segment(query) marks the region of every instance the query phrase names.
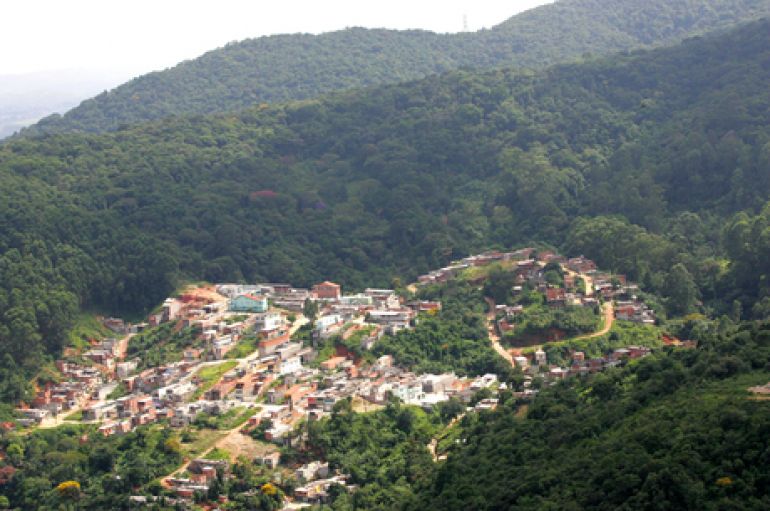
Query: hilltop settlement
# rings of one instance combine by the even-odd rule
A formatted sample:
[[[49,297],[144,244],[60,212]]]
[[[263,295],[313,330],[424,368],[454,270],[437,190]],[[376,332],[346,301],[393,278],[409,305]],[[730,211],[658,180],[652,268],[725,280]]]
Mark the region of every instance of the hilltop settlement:
[[[441,312],[442,302],[414,298],[419,288],[443,284],[461,277],[480,284],[485,276],[474,271],[494,266],[506,268],[515,278],[508,292],[514,301],[525,292],[542,295],[542,307],[557,309],[585,308],[601,313],[601,302],[609,306],[616,319],[648,325],[655,324],[655,314],[637,295],[638,288],[621,276],[600,272],[593,262],[583,257],[568,259],[548,251],[539,252],[531,248],[508,252],[492,252],[471,256],[422,276],[405,291],[372,288],[346,295],[339,284],[326,281],[304,289],[281,283],[197,285],[167,299],[143,323],[129,324],[118,318],[103,318],[102,323],[114,335],[93,341],[80,353],[71,352],[56,364],[62,379],[40,385],[33,401],[20,406],[20,425],[47,428],[74,421],[97,424],[96,434],[106,436],[123,435],[139,427],[159,423],[171,428],[184,428],[218,418],[234,418],[223,438],[237,437],[260,446],[250,454],[266,469],[292,473],[298,483],[285,503],[294,506],[326,502],[330,486],[337,485],[355,491],[345,474],[331,468],[322,458],[297,466],[283,466],[280,447],[305,444],[302,424],[330,415],[341,400],[350,400],[358,411],[376,410],[393,399],[428,410],[452,399],[466,404],[471,412],[493,409],[497,405],[496,393],[507,388],[495,373],[461,377],[454,373],[418,374],[399,366],[390,354],[375,358],[366,355],[383,337],[416,327],[423,317]],[[523,384],[513,392],[515,397],[527,400],[537,395],[536,379],[546,384],[571,376],[596,372],[649,354],[651,348],[640,346],[618,348],[601,357],[587,358],[584,352],[572,351],[567,364],[562,366],[550,360],[540,345],[527,352],[511,348],[502,354],[523,376]],[[209,492],[212,482],[228,474],[233,459],[207,458],[203,452],[163,480],[164,486],[174,491],[181,505]],[[525,305],[494,304],[490,316],[490,343],[518,330],[517,318],[526,313]],[[147,497],[134,496],[132,504],[148,503]],[[554,280],[548,275],[555,267],[561,278]],[[483,389],[484,399],[473,399]],[[212,453],[219,444],[206,446]]]

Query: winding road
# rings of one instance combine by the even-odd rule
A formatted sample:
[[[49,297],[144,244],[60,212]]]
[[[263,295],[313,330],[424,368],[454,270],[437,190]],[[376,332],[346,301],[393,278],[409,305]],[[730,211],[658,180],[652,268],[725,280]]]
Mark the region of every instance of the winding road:
[[[490,341],[495,351],[513,366],[515,366],[513,355],[500,344],[500,338],[496,331],[495,322],[496,313],[495,310],[495,301],[491,298],[485,296],[485,300],[489,306],[489,310],[486,315],[488,335]],[[603,304],[604,318],[603,327],[598,331],[569,339],[575,341],[596,338],[603,336],[610,332],[614,322],[614,309],[612,301]],[[543,345],[536,345],[532,348],[539,348]]]
[[[599,330],[593,333],[580,336],[571,339],[573,340],[582,340],[594,338],[602,336],[608,333],[611,329],[613,325],[614,321],[614,310],[613,303],[610,301],[603,304],[604,316],[604,326]]]

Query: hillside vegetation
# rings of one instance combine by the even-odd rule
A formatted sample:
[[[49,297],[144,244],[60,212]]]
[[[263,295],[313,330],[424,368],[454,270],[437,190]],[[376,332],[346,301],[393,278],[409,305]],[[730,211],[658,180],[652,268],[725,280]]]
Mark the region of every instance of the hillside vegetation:
[[[46,353],[58,353],[78,307],[141,314],[170,293],[179,277],[224,281],[288,281],[300,286],[330,278],[349,288],[390,284],[395,275],[402,283],[455,257],[492,246],[509,246],[537,239],[596,259],[601,267],[622,273],[665,297],[669,314],[687,314],[705,306],[715,313],[763,317],[770,311],[762,284],[768,275],[766,234],[770,212],[761,208],[770,195],[770,98],[765,91],[770,79],[770,21],[759,21],[722,35],[693,39],[677,47],[554,68],[534,75],[500,71],[478,74],[462,71],[407,84],[331,95],[320,99],[251,109],[238,114],[173,119],[101,135],[70,134],[14,141],[0,149],[0,346],[10,355],[3,364],[19,364],[32,370]]]
[[[748,386],[766,383],[770,377],[770,353],[768,324],[743,326],[739,330],[708,335],[699,350],[670,352],[641,360],[633,365],[592,377],[584,382],[569,382],[540,393],[524,419],[516,416],[518,406],[512,398],[494,414],[484,414],[473,420],[464,421],[460,435],[463,441],[457,444],[414,509],[513,509],[520,510],[561,509],[703,509],[765,509],[770,505],[767,436],[770,425],[770,407],[748,394]]]
[[[233,43],[170,69],[147,74],[84,102],[63,116],[50,116],[24,132],[30,134],[75,131],[97,132],[116,129],[121,126],[174,115],[215,113],[243,109],[254,105],[312,98],[330,91],[388,83],[397,83],[459,68],[525,67],[542,68],[550,64],[583,58],[587,54],[601,55],[643,47],[671,44],[691,35],[719,29],[770,14],[770,0],[562,0],[520,14],[491,29],[473,33],[439,34],[423,31],[370,30],[355,28],[320,35],[296,34],[265,37]]]

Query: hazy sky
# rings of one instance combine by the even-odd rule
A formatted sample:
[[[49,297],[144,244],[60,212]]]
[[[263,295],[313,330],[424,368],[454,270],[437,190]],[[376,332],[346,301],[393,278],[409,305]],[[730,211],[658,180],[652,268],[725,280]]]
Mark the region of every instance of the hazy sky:
[[[463,29],[463,16],[467,15],[468,25],[471,30],[492,26],[519,12],[551,1],[547,0],[232,0],[201,1],[196,0],[4,0],[0,6],[0,75],[64,69],[83,69],[138,74],[171,66],[183,60],[192,58],[231,41],[271,34],[302,32],[320,33],[352,26],[381,27],[399,29],[418,28],[441,32],[457,32]]]

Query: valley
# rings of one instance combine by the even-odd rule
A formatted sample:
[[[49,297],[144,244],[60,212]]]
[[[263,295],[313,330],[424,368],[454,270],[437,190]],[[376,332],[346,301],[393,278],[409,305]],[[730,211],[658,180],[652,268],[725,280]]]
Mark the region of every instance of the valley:
[[[768,0],[560,0],[514,16],[491,29],[453,34],[354,28],[316,35],[288,34],[234,42],[166,70],[144,75],[0,142],[0,510],[270,511],[292,509],[347,511],[557,510],[764,510],[770,508],[770,382],[770,18]]]

